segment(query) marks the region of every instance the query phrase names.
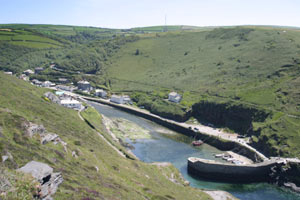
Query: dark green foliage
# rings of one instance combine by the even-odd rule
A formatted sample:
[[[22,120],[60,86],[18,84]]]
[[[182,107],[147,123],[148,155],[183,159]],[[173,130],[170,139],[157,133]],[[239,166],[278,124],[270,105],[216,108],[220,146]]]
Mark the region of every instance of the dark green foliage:
[[[270,114],[270,113],[262,109],[259,109],[241,104],[227,102],[222,103],[218,103],[214,101],[203,100],[198,103],[194,104],[192,108],[193,112],[193,116],[199,120],[199,121],[203,121],[214,124],[221,127],[227,127],[233,130],[242,134],[253,134],[253,127],[252,122],[264,122]]]
[[[81,141],[74,141],[74,144],[77,146],[81,146]]]
[[[185,107],[184,107],[179,104],[172,103],[166,100],[165,100],[158,96],[148,93],[138,93],[138,92],[131,95],[132,100],[137,103],[138,106],[142,106],[148,110],[152,113],[153,113],[166,118],[171,119],[182,122],[187,120],[189,118],[190,114]]]

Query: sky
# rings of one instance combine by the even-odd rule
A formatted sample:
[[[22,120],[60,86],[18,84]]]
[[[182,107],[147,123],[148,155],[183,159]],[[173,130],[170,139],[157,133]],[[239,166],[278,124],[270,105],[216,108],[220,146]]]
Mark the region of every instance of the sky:
[[[167,25],[183,25],[206,26],[250,25],[269,25],[292,26],[300,27],[300,0],[0,0],[0,24],[16,23],[37,24],[58,24],[67,25],[90,26],[110,28],[127,28],[160,25],[165,25],[165,15]]]

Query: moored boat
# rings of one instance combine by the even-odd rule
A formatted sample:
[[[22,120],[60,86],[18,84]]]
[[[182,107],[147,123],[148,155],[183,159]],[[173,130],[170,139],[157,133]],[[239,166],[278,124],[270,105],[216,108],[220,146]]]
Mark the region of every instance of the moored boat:
[[[192,144],[194,146],[199,146],[203,144],[203,141],[201,140],[196,140],[198,141],[193,141]]]

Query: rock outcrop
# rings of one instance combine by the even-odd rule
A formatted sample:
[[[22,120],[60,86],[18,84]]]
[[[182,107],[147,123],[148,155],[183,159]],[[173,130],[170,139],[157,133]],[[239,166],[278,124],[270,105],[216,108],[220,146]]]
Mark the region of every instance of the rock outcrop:
[[[51,200],[51,195],[52,195],[56,192],[58,187],[63,181],[63,179],[60,173],[54,173],[52,168],[48,165],[40,162],[32,161],[31,161],[24,166],[17,170],[24,173],[31,174],[40,184],[38,196],[37,198]]]
[[[23,127],[25,130],[26,135],[30,137],[33,137],[33,135],[38,134],[44,134],[46,130],[43,125],[38,125],[30,122],[28,123],[23,123]]]
[[[56,95],[51,92],[46,92],[44,95],[44,97],[48,98],[48,99],[54,103],[60,104],[60,100]]]

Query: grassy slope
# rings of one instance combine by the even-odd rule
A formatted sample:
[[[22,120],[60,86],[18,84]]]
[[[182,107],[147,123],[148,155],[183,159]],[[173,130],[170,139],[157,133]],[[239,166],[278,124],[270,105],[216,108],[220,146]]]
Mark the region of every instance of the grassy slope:
[[[110,64],[106,66],[107,75],[111,78],[111,88],[116,91],[149,91],[176,90],[183,94],[183,104],[191,105],[201,99],[212,98],[216,101],[232,101],[270,110],[276,113],[264,128],[258,139],[262,144],[268,144],[271,154],[282,154],[293,156],[300,154],[298,144],[300,140],[299,128],[300,120],[287,115],[293,115],[300,116],[300,100],[299,96],[300,72],[300,32],[296,29],[288,29],[269,27],[240,27],[236,28],[217,29],[205,32],[178,32],[164,33],[151,37],[145,37],[135,42],[126,44],[113,57]],[[136,49],[139,49],[139,55],[135,55]]]
[[[121,157],[113,150],[84,122],[79,119],[76,111],[64,108],[49,102],[43,100],[42,95],[45,91],[15,78],[0,73],[0,125],[3,130],[0,141],[3,145],[4,151],[9,151],[14,157],[14,162],[8,161],[5,165],[10,168],[14,168],[21,167],[29,161],[34,160],[47,163],[57,171],[62,171],[64,181],[55,195],[56,199],[81,199],[87,197],[99,199],[172,199],[207,199],[208,197],[199,190],[174,184],[164,176],[173,173],[178,173],[174,167],[161,168],[138,161],[126,159]],[[68,153],[64,152],[62,146],[51,144],[41,145],[36,137],[28,138],[24,135],[21,124],[25,121],[30,121],[39,124],[43,124],[48,131],[59,134],[62,139],[68,143]],[[79,154],[79,158],[73,158],[70,151],[75,151]],[[99,167],[99,172],[96,171],[95,166]],[[101,117],[97,123],[101,124]]]
[[[39,49],[33,48],[30,41],[4,41],[12,37],[13,32],[5,31],[0,31],[0,43],[0,68],[17,72],[30,68],[41,66],[49,68],[34,78],[55,80],[59,77],[65,77],[75,82],[83,78],[93,82],[93,86],[104,86],[113,90],[122,92],[143,91],[155,92],[154,97],[149,97],[149,99],[165,97],[169,91],[174,90],[179,91],[183,96],[182,105],[189,108],[195,103],[203,99],[211,99],[215,101],[231,101],[274,111],[274,116],[265,124],[254,124],[255,128],[264,127],[260,135],[256,135],[253,139],[263,147],[266,143],[272,154],[283,154],[292,156],[300,154],[300,149],[297,145],[300,139],[299,134],[299,118],[292,118],[288,115],[300,116],[299,88],[300,82],[299,76],[300,35],[299,29],[284,27],[241,27],[237,28],[229,27],[214,30],[210,27],[202,28],[193,27],[193,31],[182,31],[183,26],[171,26],[172,32],[162,33],[163,26],[139,28],[128,30],[117,30],[88,27],[82,27],[47,25],[19,25],[0,25],[3,29],[11,28],[18,33],[15,37],[31,37],[38,41],[33,42]],[[128,42],[125,36],[138,32],[139,40]],[[64,72],[49,69],[50,62],[56,62]],[[52,40],[63,46],[58,48],[46,46],[51,44],[42,42]],[[95,73],[101,76],[85,76],[84,73]],[[161,32],[159,33],[141,34],[142,31]],[[116,34],[120,36],[115,39],[111,37]],[[137,49],[139,49],[139,55],[134,55]],[[8,45],[15,42],[21,45]],[[107,68],[105,74],[103,68]],[[29,32],[33,36],[28,36]],[[81,70],[81,74],[76,73]]]

